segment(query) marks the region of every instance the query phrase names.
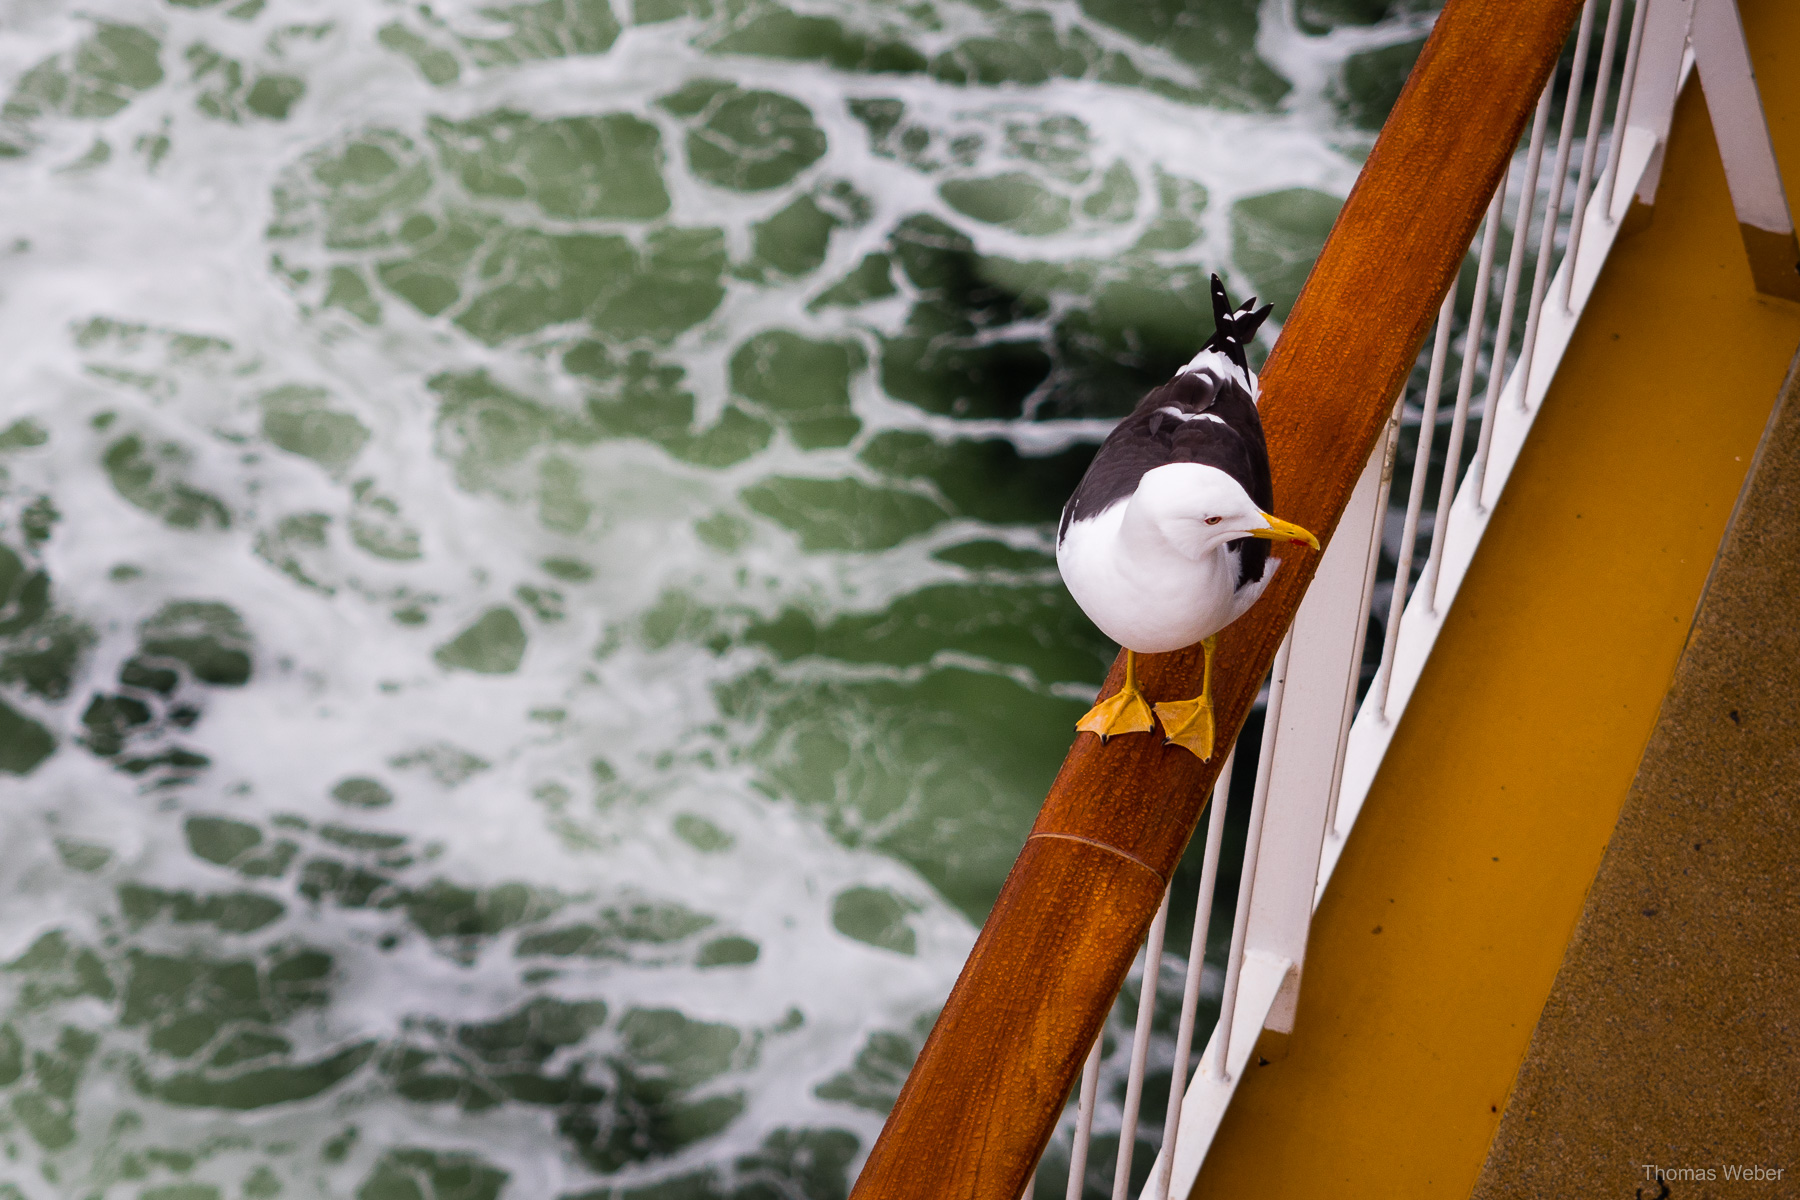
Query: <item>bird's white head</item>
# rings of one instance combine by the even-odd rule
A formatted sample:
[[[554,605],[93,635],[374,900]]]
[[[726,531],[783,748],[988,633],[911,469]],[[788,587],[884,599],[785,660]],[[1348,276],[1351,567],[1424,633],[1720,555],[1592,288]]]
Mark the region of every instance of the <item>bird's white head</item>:
[[[1146,523],[1183,556],[1197,561],[1231,541],[1246,537],[1305,543],[1317,550],[1320,544],[1310,532],[1261,510],[1234,477],[1217,468],[1197,463],[1181,462],[1154,468],[1144,474],[1130,503],[1129,524]]]

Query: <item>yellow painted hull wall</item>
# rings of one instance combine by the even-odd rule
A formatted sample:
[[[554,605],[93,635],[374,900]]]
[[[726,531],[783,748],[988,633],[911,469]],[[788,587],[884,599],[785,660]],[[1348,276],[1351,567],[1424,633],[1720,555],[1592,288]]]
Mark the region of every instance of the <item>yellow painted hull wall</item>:
[[[1467,1197],[1476,1178],[1673,673],[1734,502],[1800,336],[1800,306],[1755,295],[1700,88],[1690,85],[1680,101],[1652,224],[1622,239],[1604,273],[1316,916],[1294,1034],[1244,1077],[1193,1194],[1205,1198]],[[1743,15],[1790,196],[1800,189],[1800,5],[1787,0],[1742,0]]]

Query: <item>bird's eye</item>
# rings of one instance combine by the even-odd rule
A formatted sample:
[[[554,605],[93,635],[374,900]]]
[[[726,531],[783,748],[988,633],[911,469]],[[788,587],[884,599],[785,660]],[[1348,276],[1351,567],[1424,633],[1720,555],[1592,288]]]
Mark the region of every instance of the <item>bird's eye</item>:
[[[1222,521],[1222,516],[1213,516],[1205,519],[1204,523],[1208,525],[1216,525]]]

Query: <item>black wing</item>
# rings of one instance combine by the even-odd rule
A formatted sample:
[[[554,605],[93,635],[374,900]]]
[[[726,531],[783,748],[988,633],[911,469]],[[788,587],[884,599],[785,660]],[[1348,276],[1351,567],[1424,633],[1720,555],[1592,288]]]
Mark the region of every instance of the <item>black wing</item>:
[[[1065,508],[1059,525],[1059,542],[1073,521],[1094,517],[1132,496],[1145,472],[1173,462],[1194,462],[1220,469],[1236,480],[1263,512],[1273,511],[1272,484],[1264,436],[1255,403],[1241,385],[1204,371],[1181,375],[1147,394],[1132,413],[1109,434]],[[1267,542],[1246,538],[1230,544],[1242,554],[1239,584],[1261,578],[1268,551]],[[1197,419],[1201,413],[1217,419]]]

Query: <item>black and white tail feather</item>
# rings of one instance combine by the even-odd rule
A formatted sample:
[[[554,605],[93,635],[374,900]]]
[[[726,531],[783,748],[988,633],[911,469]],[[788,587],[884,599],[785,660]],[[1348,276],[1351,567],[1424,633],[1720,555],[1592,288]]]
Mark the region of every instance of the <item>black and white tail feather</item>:
[[[1225,355],[1248,376],[1249,371],[1244,348],[1253,341],[1259,328],[1272,311],[1272,304],[1266,304],[1260,309],[1254,309],[1257,297],[1252,296],[1236,309],[1232,309],[1222,281],[1215,273],[1211,278],[1211,293],[1215,322],[1215,332],[1202,347],[1202,353],[1216,351]]]

